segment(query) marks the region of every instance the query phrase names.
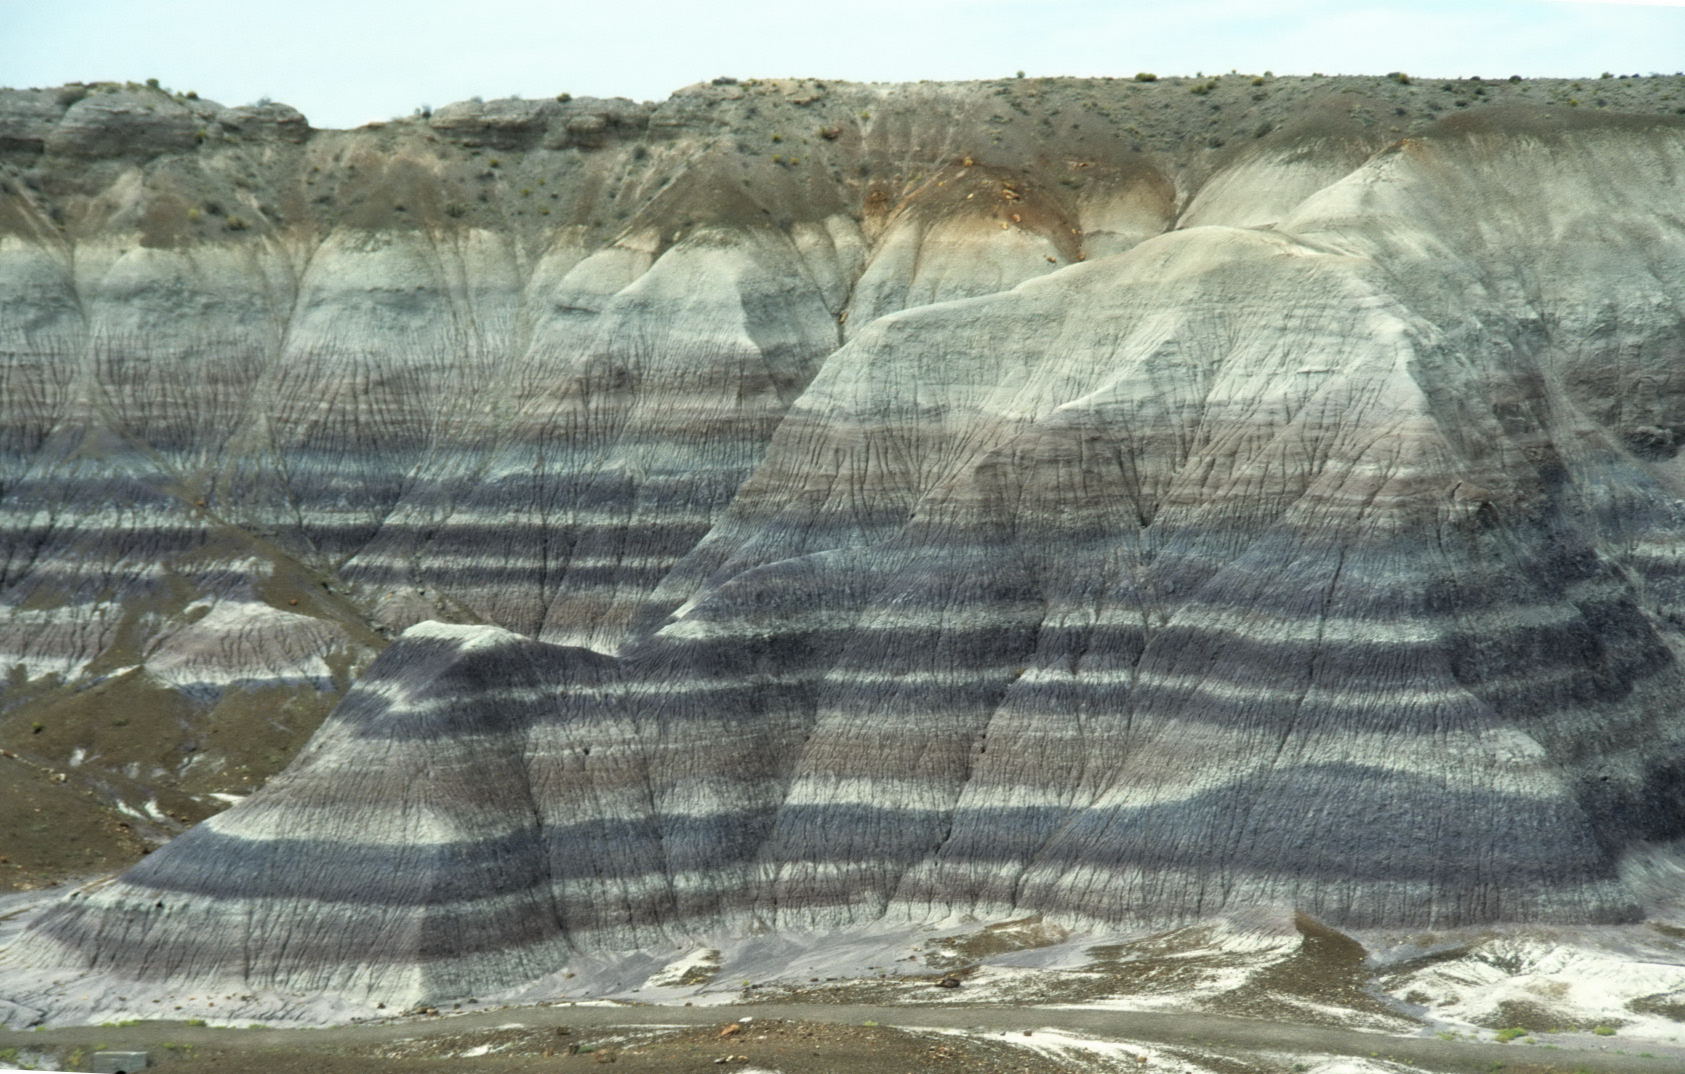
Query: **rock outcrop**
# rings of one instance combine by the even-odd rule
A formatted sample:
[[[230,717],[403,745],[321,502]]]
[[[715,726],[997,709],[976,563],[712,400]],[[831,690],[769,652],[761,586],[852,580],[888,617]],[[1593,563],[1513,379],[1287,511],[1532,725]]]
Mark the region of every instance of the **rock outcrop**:
[[[481,993],[555,970],[577,951],[628,949],[710,934],[1034,911],[1092,925],[1175,921],[1275,905],[1349,926],[1628,921],[1644,910],[1622,860],[1684,836],[1681,680],[1685,229],[1673,208],[1685,165],[1685,122],[1654,103],[1680,80],[1610,80],[1606,110],[1567,104],[1567,84],[1226,80],[1207,83],[1025,83],[872,87],[790,82],[696,86],[657,106],[594,101],[472,103],[353,133],[246,120],[146,159],[121,137],[93,164],[58,157],[59,140],[96,128],[72,106],[32,150],[43,97],[0,119],[8,191],[0,215],[1,652],[14,669],[7,736],[48,701],[122,673],[181,703],[178,732],[195,746],[253,690],[337,707],[285,772],[113,881],[66,899],[6,954],[7,963],[407,999]]]

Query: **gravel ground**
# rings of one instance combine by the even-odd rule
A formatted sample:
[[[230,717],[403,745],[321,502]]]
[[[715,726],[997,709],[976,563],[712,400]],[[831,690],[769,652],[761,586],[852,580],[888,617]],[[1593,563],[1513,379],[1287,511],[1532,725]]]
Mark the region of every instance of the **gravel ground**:
[[[233,1074],[424,1070],[479,1071],[565,1071],[614,1062],[617,1072],[780,1071],[784,1074],[893,1074],[897,1071],[1049,1072],[1088,1069],[1001,1041],[919,1030],[957,1029],[1012,1034],[1053,1028],[1132,1043],[1218,1074],[1289,1074],[1304,1056],[1344,1056],[1395,1064],[1391,1070],[1479,1074],[1675,1074],[1685,1069],[1685,1050],[1651,1056],[1622,1054],[1615,1046],[1599,1051],[1390,1036],[1322,1026],[1197,1014],[1005,1007],[904,1008],[856,1006],[759,1005],[735,1008],[545,1006],[314,1030],[220,1029],[165,1023],[0,1033],[0,1048],[55,1053],[63,1062],[101,1047],[149,1049],[161,1071]]]

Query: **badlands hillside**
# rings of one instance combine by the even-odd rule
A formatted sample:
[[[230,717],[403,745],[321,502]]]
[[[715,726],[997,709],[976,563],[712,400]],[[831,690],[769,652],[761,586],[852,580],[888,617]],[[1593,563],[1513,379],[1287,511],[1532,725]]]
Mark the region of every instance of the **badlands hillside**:
[[[57,904],[4,952],[8,973],[62,968],[410,1002],[511,986],[590,956],[719,936],[1039,914],[1066,927],[1159,927],[1261,908],[1348,928],[1627,923],[1669,912],[1685,816],[1685,305],[1685,77],[1544,81],[1234,76],[887,85],[717,79],[655,104],[593,99],[471,101],[352,131],[320,131],[279,103],[233,108],[135,83],[0,92],[0,885],[18,890],[140,863]]]

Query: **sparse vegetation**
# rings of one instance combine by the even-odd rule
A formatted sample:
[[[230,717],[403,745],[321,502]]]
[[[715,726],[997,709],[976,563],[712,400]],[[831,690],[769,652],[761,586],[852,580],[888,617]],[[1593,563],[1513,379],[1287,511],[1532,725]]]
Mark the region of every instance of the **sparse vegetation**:
[[[1139,72],[1134,77],[1134,81],[1144,83],[1157,81],[1158,77],[1155,73],[1147,72]]]
[[[1599,1036],[1612,1036],[1616,1035],[1616,1029],[1606,1024],[1600,1024],[1592,1027],[1592,1033]]]

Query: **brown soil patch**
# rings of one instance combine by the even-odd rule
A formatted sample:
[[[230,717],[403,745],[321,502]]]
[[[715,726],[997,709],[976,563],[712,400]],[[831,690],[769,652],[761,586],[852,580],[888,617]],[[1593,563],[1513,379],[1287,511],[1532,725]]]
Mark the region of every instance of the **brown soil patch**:
[[[1589,1032],[1597,1025],[1619,1026],[1626,1023],[1618,1019],[1586,1020],[1564,1015],[1538,1003],[1514,1000],[1506,1000],[1497,1004],[1492,1013],[1482,1018],[1474,1020],[1476,1024],[1495,1030],[1517,1028],[1533,1033]]]
[[[1218,1013],[1347,1026],[1368,1021],[1385,1028],[1405,1028],[1412,1023],[1375,995],[1366,963],[1367,952],[1358,941],[1304,914],[1297,914],[1294,922],[1303,940],[1294,954],[1253,974],[1245,984],[1201,1004],[1202,1008]]]
[[[945,971],[972,964],[990,956],[1011,952],[1046,947],[1061,942],[1069,936],[1069,931],[1046,923],[1040,914],[1020,919],[989,924],[976,932],[935,939],[925,945],[936,950],[925,957],[925,962],[936,970]]]
[[[1685,1003],[1676,992],[1654,996],[1641,997],[1631,1001],[1626,1006],[1636,1013],[1656,1015],[1677,1022],[1685,1022]]]
[[[92,797],[90,792],[76,784],[56,782],[53,770],[13,757],[0,756],[0,818],[4,818],[0,840],[0,892],[31,890],[49,886],[67,878],[110,871],[128,865],[148,851],[148,843],[135,832],[131,822]]]

